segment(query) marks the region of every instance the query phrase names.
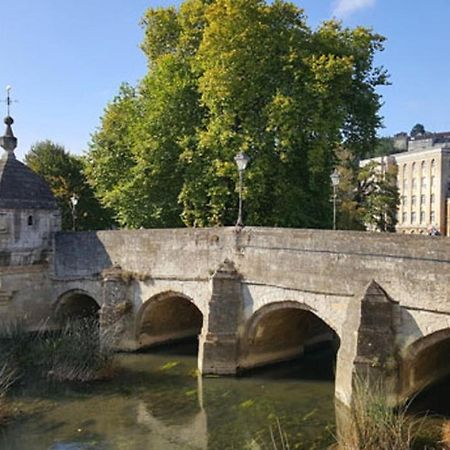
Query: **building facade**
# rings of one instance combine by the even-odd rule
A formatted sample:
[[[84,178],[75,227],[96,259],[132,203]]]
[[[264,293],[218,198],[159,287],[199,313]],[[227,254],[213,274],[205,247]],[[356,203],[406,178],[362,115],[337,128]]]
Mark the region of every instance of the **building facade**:
[[[397,214],[397,231],[401,233],[416,234],[433,234],[450,235],[450,133],[443,133],[429,134],[412,138],[403,133],[395,136],[395,146],[400,152],[388,156],[361,161],[362,166],[371,161],[377,161],[380,165],[380,171],[390,164],[396,164],[398,168],[397,183],[399,189],[400,201]]]

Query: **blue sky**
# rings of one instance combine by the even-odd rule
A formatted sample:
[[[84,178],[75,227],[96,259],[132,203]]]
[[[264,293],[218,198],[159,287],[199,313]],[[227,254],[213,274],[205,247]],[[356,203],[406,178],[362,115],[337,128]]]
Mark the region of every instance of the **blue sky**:
[[[143,32],[138,22],[148,7],[178,5],[178,1],[120,0],[0,0],[1,23],[0,30],[0,97],[4,98],[6,85],[13,85],[12,96],[19,101],[12,105],[12,114],[15,119],[14,131],[19,140],[18,157],[22,157],[34,142],[48,138],[63,145],[72,152],[79,153],[86,149],[91,134],[99,124],[99,119],[105,106],[115,95],[121,82],[126,81],[133,84],[146,73],[146,61],[139,47]],[[387,37],[386,50],[377,57],[377,64],[386,66],[391,75],[392,86],[380,89],[385,104],[382,110],[386,127],[379,132],[381,136],[409,130],[415,123],[422,122],[431,131],[450,130],[450,116],[447,106],[450,102],[450,36],[448,32],[450,17],[450,0],[439,0],[296,0],[296,4],[305,9],[310,24],[314,29],[324,20],[337,15],[347,26],[366,25]]]

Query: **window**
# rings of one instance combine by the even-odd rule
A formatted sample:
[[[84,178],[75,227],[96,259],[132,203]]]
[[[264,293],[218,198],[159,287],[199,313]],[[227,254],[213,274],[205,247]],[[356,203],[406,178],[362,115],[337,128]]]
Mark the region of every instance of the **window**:
[[[422,194],[420,197],[420,204],[422,207],[425,203],[425,195]]]
[[[431,194],[430,199],[430,203],[433,204],[434,204],[435,200],[435,195],[433,194]]]
[[[404,207],[407,203],[407,196],[405,195],[404,194],[401,198],[401,203]]]
[[[430,220],[431,224],[434,224],[435,222],[435,211],[431,211],[430,214]]]
[[[412,181],[412,190],[415,190],[417,187],[417,182],[416,178],[413,178]]]
[[[0,232],[1,234],[8,233],[8,218],[7,214],[3,213],[0,213]]]
[[[421,180],[421,186],[422,190],[425,190],[427,186],[426,179],[426,177],[422,177]]]
[[[422,225],[425,221],[425,213],[424,211],[420,211],[420,222]]]
[[[414,224],[416,223],[416,212],[412,212],[411,215],[411,223]]]
[[[425,170],[426,165],[425,161],[422,161],[421,164],[421,169],[422,175]]]
[[[28,226],[32,226],[33,224],[33,217],[31,214],[28,218]]]
[[[403,164],[403,175],[405,178],[407,169],[407,164]]]
[[[413,208],[416,204],[416,197],[414,194],[411,198],[411,205]]]
[[[403,191],[406,191],[408,187],[408,181],[405,177],[403,180]]]
[[[402,214],[402,223],[406,223],[407,221],[407,214],[408,213],[404,212]]]
[[[435,168],[436,164],[434,158],[431,162],[431,173],[434,174],[435,172]]]
[[[412,167],[412,173],[415,174],[416,172],[417,166],[416,168],[416,164],[417,163],[413,162]]]
[[[435,181],[435,177],[433,176],[432,175],[430,181],[431,189],[434,190]]]

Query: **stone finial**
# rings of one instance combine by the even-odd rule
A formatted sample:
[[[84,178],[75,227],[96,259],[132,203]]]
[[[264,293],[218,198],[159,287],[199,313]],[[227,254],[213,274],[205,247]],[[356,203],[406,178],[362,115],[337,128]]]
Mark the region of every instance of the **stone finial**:
[[[17,139],[14,135],[12,129],[12,125],[14,122],[13,118],[10,115],[10,108],[12,101],[10,96],[11,86],[6,87],[7,96],[5,102],[7,106],[7,115],[4,120],[6,127],[4,135],[0,137],[0,146],[7,151],[9,157],[14,155],[14,151],[17,146]]]
[[[9,155],[13,155],[14,150],[17,146],[17,139],[14,135],[12,129],[12,125],[14,122],[12,118],[8,115],[4,120],[5,125],[6,123],[6,128],[3,136],[0,137],[0,145]]]

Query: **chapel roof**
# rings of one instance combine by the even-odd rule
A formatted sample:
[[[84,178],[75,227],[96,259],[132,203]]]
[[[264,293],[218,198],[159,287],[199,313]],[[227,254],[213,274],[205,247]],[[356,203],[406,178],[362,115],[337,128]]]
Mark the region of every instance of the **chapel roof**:
[[[0,159],[0,208],[5,209],[48,209],[52,210],[58,208],[56,200],[44,179],[34,172],[24,164],[17,160],[14,154],[17,142],[12,130],[13,119],[8,115],[5,119],[6,129],[4,135],[0,137],[0,145],[5,151]]]

